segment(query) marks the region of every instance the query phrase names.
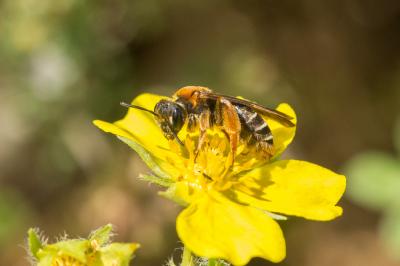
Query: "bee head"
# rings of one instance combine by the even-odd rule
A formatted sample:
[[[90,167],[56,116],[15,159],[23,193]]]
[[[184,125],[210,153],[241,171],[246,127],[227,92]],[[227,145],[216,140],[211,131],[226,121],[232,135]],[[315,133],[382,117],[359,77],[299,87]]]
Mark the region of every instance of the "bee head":
[[[174,139],[183,126],[186,118],[186,112],[183,106],[176,102],[162,99],[155,105],[154,112],[156,114],[155,118],[163,133],[166,138],[170,140]]]
[[[183,126],[186,118],[186,112],[184,106],[175,102],[166,100],[160,100],[156,105],[153,111],[140,106],[123,102],[119,103],[125,107],[138,109],[150,113],[154,116],[157,123],[160,127],[163,132],[164,136],[169,140],[176,139],[180,145],[184,146],[183,142],[178,138],[177,134]]]

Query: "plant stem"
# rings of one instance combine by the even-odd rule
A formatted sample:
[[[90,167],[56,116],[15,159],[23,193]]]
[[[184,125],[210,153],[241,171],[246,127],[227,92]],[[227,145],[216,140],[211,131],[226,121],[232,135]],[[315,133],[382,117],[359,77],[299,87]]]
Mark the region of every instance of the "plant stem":
[[[195,266],[194,259],[190,250],[185,246],[184,247],[182,257],[182,261],[180,265],[181,266]]]

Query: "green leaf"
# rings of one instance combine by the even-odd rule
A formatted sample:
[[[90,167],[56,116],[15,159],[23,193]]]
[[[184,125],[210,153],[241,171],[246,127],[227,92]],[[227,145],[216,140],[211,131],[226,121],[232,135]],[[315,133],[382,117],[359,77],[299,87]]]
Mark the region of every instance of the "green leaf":
[[[110,241],[110,237],[112,236],[112,232],[113,228],[112,224],[108,224],[98,229],[97,229],[90,234],[89,239],[91,241],[95,240],[99,246],[102,246],[106,244]]]
[[[139,246],[138,244],[129,243],[113,243],[111,244],[106,246],[100,249],[100,257],[103,264],[104,265],[127,266],[129,266],[129,263],[132,258],[135,251]]]
[[[172,185],[174,183],[171,179],[167,178],[160,177],[152,175],[140,174],[139,177],[139,179],[141,179],[145,181],[159,185],[164,187],[168,187]]]
[[[42,248],[42,243],[37,229],[30,228],[28,231],[28,244],[29,250],[33,257],[38,258],[37,256],[37,252]]]
[[[345,168],[348,178],[348,182],[347,195],[356,202],[366,207],[378,210],[389,208],[400,201],[400,161],[399,161],[387,154],[376,152],[368,152],[351,159]]]
[[[38,266],[52,266],[53,260],[56,255],[57,254],[53,254],[45,253],[40,259],[37,265]]]
[[[208,262],[208,266],[218,266],[218,263],[216,259],[209,259]]]
[[[70,239],[72,240],[67,240],[58,242],[54,244],[48,245],[43,248],[44,254],[48,253],[51,254],[55,252],[58,256],[63,255],[65,255],[73,258],[83,263],[86,263],[86,254],[90,247],[90,243],[88,240],[82,239]]]

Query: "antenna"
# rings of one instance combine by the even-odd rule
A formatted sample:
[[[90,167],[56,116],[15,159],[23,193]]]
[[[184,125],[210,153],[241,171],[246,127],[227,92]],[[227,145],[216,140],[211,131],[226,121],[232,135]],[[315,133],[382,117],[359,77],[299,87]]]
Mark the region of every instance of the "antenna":
[[[143,107],[135,105],[129,104],[124,102],[120,102],[120,105],[124,107],[131,108],[133,108],[145,111],[150,113],[157,117],[158,117],[160,116],[156,113]]]
[[[120,105],[124,107],[137,109],[148,112],[152,114],[157,117],[161,117],[158,114],[153,111],[147,109],[143,107],[136,105],[129,104],[124,102],[120,102]],[[167,120],[168,126],[174,137],[181,146],[184,146],[183,142],[181,141],[177,135],[172,129],[172,126]]]

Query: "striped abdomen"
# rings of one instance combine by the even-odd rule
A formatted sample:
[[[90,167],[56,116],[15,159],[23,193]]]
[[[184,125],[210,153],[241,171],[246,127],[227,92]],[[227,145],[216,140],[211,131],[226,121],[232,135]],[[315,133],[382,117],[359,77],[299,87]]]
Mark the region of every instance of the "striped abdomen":
[[[270,156],[274,155],[273,142],[273,136],[269,127],[264,119],[256,112],[251,108],[247,106],[241,105],[235,105],[235,107],[242,125],[241,132],[241,138],[246,141],[250,145],[255,145],[256,148]]]

